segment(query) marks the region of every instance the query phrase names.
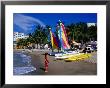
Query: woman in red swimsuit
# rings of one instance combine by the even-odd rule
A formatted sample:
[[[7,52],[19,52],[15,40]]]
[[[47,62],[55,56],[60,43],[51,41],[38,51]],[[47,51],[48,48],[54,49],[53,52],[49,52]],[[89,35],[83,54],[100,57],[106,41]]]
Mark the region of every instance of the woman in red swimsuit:
[[[45,53],[45,72],[48,72],[48,64],[49,62],[47,58],[48,53]]]

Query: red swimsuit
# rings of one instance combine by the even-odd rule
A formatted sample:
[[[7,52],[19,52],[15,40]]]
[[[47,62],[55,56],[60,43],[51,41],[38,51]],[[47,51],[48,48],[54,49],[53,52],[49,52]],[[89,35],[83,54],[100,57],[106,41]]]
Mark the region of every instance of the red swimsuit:
[[[48,64],[49,62],[47,58],[47,54],[45,54],[45,67],[48,67]]]
[[[45,67],[48,67],[48,64],[49,62],[46,57],[45,62]]]

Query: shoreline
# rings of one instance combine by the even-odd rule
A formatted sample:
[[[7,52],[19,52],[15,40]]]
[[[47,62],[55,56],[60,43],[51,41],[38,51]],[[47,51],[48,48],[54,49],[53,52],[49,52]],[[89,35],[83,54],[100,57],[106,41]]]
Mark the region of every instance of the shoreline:
[[[97,63],[93,63],[86,61],[78,61],[70,62],[66,62],[63,60],[59,60],[55,61],[54,58],[54,56],[48,56],[49,64],[49,68],[47,73],[44,72],[44,56],[43,54],[48,51],[42,50],[44,51],[36,51],[38,50],[30,52],[29,53],[26,49],[26,51],[22,51],[25,53],[30,56],[31,56],[32,60],[31,59],[32,63],[31,61],[32,65],[37,69],[34,71],[30,72],[26,74],[23,75],[37,75],[35,76],[40,75],[97,75]],[[23,50],[14,50],[14,52],[20,52]]]

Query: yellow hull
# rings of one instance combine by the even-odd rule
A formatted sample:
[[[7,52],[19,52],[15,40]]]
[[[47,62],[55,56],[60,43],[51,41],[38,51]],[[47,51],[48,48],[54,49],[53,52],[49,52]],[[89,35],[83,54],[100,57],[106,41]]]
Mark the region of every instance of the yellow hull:
[[[90,55],[92,54],[79,54],[81,55],[76,55],[69,58],[65,59],[65,61],[70,61],[81,60],[87,59],[92,56]]]

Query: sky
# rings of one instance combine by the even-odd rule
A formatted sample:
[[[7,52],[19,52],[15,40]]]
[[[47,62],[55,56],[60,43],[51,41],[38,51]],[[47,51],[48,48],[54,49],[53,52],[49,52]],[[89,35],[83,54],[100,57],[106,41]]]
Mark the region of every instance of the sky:
[[[63,22],[64,22],[65,25],[68,25],[72,23],[84,22],[89,23],[97,23],[97,14],[95,13],[14,13],[13,16],[13,28],[14,32],[22,32],[26,34],[32,33],[35,29],[36,25],[40,25],[44,27],[46,26],[44,25],[49,25],[51,26],[53,30],[55,30],[55,26],[56,26],[58,21],[61,20]]]

